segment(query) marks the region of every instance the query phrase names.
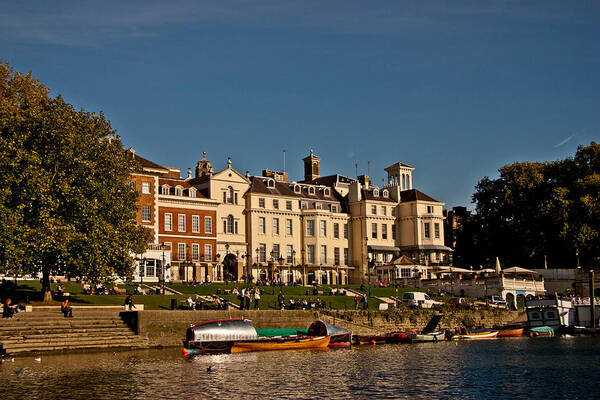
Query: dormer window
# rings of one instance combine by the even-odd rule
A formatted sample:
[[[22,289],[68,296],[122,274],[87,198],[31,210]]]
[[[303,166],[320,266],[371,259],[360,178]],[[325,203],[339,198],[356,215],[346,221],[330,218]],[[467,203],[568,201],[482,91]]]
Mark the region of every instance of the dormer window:
[[[387,198],[389,197],[389,193],[388,190],[383,190],[383,197]]]
[[[379,195],[379,191],[378,189],[374,189],[373,191],[373,195],[376,197],[380,196]]]
[[[337,205],[331,205],[331,212],[332,212],[336,213],[337,211]]]
[[[169,195],[170,191],[170,189],[168,185],[163,185],[161,191],[162,189],[162,195]]]
[[[296,193],[300,193],[301,191],[301,189],[299,185],[294,185],[293,187],[293,191]]]
[[[194,188],[190,188],[189,191],[189,197],[194,198],[196,197],[196,190]]]
[[[315,193],[315,188],[313,187],[309,187],[309,193],[310,195],[314,195]]]
[[[275,186],[275,181],[270,179],[268,180],[267,181],[267,187],[272,188],[276,187]]]
[[[324,196],[330,196],[330,190],[329,188],[326,188],[323,190]]]
[[[175,195],[178,196],[182,196],[183,194],[183,188],[179,186],[177,186],[175,190]]]

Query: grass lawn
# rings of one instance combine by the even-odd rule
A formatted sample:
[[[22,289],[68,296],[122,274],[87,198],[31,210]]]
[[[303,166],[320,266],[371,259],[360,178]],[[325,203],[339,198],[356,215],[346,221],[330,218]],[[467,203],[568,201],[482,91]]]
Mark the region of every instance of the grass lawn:
[[[313,299],[317,297],[325,302],[325,308],[344,310],[355,308],[353,296],[329,296],[330,288],[350,288],[360,292],[360,285],[341,286],[337,285],[324,285],[318,287],[320,294],[317,296],[313,295],[313,287],[293,286],[258,286],[263,291],[260,302],[260,309],[278,309],[277,295],[281,289],[285,297],[285,305],[289,306],[289,298],[300,299]],[[169,284],[167,286],[183,294],[181,295],[137,295],[133,296],[135,304],[144,304],[144,308],[150,310],[171,309],[171,299],[176,299],[178,305],[189,296],[217,294],[217,290],[223,298],[235,304],[239,304],[239,301],[235,295],[224,293],[230,291],[236,286],[239,290],[246,285],[242,283],[214,283],[207,285],[197,285],[183,283]],[[72,305],[120,305],[124,303],[125,295],[83,295],[82,284],[74,282],[62,282],[66,292],[70,293],[70,300]],[[33,305],[42,305],[41,290],[41,283],[36,280],[31,281],[19,281],[17,289],[3,295],[21,301],[29,300]],[[383,297],[398,296],[400,299],[405,291],[423,291],[425,290],[409,287],[388,288],[371,287],[371,295],[368,302],[369,309],[378,309],[380,302],[375,296]],[[137,284],[118,285],[120,289],[126,289],[128,294],[133,292]],[[58,283],[52,283],[50,288],[54,291]],[[369,289],[365,287],[362,293],[369,294]],[[59,301],[55,301],[51,304],[59,305]],[[362,309],[362,302],[359,307]],[[252,302],[251,307],[255,307]]]

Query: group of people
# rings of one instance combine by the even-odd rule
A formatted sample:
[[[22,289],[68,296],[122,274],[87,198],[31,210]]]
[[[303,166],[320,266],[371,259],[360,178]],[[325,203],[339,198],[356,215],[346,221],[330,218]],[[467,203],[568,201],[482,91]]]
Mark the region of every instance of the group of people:
[[[112,289],[108,289],[101,283],[96,283],[93,288],[89,283],[85,282],[84,281],[82,290],[83,294],[90,295],[102,295],[115,294],[119,294],[119,289],[115,284]]]
[[[325,303],[322,299],[318,298],[315,299],[311,298],[289,298],[289,305],[287,309],[292,310],[308,310],[321,309],[325,307]]]
[[[252,301],[254,304],[254,309],[258,311],[261,297],[261,292],[258,287],[248,288],[243,288],[239,291],[237,287],[233,287],[232,294],[236,295],[238,300],[240,301],[240,310],[250,310]]]
[[[366,295],[360,295],[358,294],[354,296],[355,309],[358,310],[359,308],[360,303],[362,303],[365,310],[368,309],[368,299]]]

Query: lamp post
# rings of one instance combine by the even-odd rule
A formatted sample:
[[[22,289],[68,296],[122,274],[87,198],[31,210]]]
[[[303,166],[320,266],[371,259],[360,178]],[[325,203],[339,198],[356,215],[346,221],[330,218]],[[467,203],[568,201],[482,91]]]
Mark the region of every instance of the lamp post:
[[[279,286],[281,287],[282,282],[281,275],[282,268],[285,261],[285,260],[281,254],[278,260],[279,264]]]
[[[275,253],[273,249],[270,253],[271,274],[271,280],[274,281],[275,277],[275,261],[276,263]]]
[[[365,255],[367,267],[368,276],[369,294],[369,298],[371,295],[371,272],[369,263],[368,252],[368,236],[365,236]]]
[[[187,284],[189,282],[188,275],[188,262],[189,244],[184,245],[186,246],[186,249],[184,257],[185,279]]]
[[[303,286],[306,286],[305,278],[306,270],[305,255],[306,251],[303,247],[301,250],[301,260],[303,271],[302,278],[302,282]]]
[[[292,281],[294,280],[293,278],[293,274],[291,270],[291,268],[295,263],[296,254],[296,250],[293,250],[292,253],[292,261],[290,265],[288,275],[288,280],[291,273],[292,275]],[[293,281],[292,283],[294,283]]]
[[[166,274],[165,261],[165,249],[166,245],[163,243],[159,246],[161,246],[162,252],[162,294],[165,295]]]
[[[579,259],[579,253],[578,248],[575,249],[576,261],[576,267],[577,269],[581,269]]]
[[[225,279],[225,262],[228,262],[229,264],[229,258],[228,258],[230,246],[229,243],[226,243],[225,246],[226,253],[223,259],[222,266],[222,271],[223,279]],[[219,278],[221,278],[220,275]]]

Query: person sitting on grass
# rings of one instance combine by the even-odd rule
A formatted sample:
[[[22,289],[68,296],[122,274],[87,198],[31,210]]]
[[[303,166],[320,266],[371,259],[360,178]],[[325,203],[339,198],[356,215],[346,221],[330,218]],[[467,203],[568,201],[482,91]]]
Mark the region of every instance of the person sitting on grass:
[[[3,306],[3,311],[2,318],[12,318],[18,311],[18,306],[16,305],[12,305],[12,300],[9,298],[7,298]]]
[[[69,301],[70,300],[66,299],[61,303],[61,311],[66,319],[68,317],[73,317],[72,312],[72,308],[73,307],[69,306]]]

